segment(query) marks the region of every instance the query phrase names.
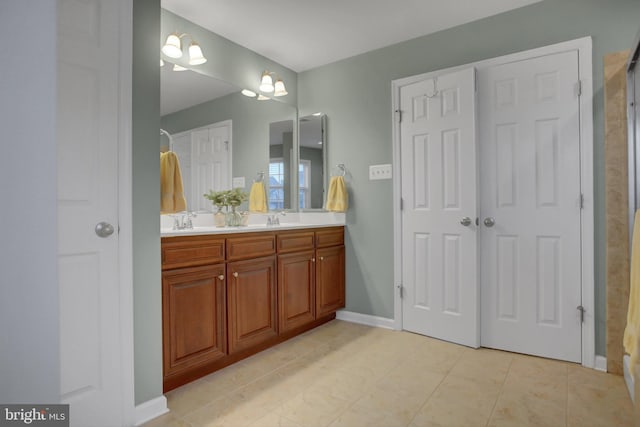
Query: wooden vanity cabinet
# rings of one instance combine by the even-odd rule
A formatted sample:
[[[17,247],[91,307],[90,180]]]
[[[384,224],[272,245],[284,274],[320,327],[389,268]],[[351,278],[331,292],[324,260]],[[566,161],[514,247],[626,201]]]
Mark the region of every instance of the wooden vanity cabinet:
[[[162,237],[163,365],[164,369],[163,388],[165,392],[236,362],[335,318],[335,311],[344,306],[345,265],[344,244],[344,228],[340,226],[314,229],[277,230],[243,233]]]
[[[333,312],[345,306],[345,261],[344,230],[341,226],[340,228],[329,228],[316,231],[315,275],[316,283],[316,316],[320,317]]]
[[[228,311],[228,330],[229,350],[230,354],[255,346],[278,335],[277,321],[276,276],[276,268],[275,255],[271,256],[227,263],[227,271],[229,276],[228,283],[227,303]]]
[[[225,298],[226,284],[224,263],[210,266],[189,267],[165,271],[162,275],[163,329],[164,352],[163,356],[164,376],[168,377],[199,368],[206,369],[206,365],[226,356],[227,352],[226,323],[226,303]]]
[[[279,324],[280,332],[288,331],[312,322],[316,319],[315,308],[315,254],[314,249],[315,235],[314,231],[290,231],[279,233],[277,237],[278,257],[278,288],[279,310]]]
[[[344,246],[333,246],[335,247],[320,248],[316,250],[316,261],[315,265],[316,269],[315,275],[316,279],[316,312],[319,317],[333,312],[345,306],[345,250]]]

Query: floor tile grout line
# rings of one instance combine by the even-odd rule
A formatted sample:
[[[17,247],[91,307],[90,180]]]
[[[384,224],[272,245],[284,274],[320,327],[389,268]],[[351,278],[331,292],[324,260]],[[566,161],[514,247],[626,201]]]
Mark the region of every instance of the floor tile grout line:
[[[511,371],[512,366],[515,360],[515,358],[512,354],[511,358],[507,372],[500,386],[500,390],[496,398],[490,414],[485,424],[485,427],[488,427],[494,415],[497,405],[498,402],[504,391],[504,386]]]

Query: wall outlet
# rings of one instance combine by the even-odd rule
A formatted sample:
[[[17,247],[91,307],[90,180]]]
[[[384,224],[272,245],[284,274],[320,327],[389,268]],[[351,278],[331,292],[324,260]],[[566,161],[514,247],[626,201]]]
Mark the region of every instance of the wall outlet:
[[[235,188],[244,188],[246,184],[245,183],[245,177],[233,177],[232,182],[232,187]]]
[[[369,165],[369,180],[379,180],[392,179],[392,164],[383,164],[381,165]]]

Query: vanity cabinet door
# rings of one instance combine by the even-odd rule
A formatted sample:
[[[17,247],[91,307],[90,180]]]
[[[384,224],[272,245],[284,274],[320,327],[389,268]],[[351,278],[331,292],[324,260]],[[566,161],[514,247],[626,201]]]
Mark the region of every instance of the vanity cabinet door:
[[[277,335],[276,264],[274,255],[250,260],[231,262],[227,264],[228,284],[227,296],[229,352],[233,353],[256,345],[268,339]]]
[[[345,250],[344,246],[337,246],[333,247],[321,248],[316,250],[316,316],[319,318],[325,315],[333,312],[345,306]]]
[[[278,269],[279,329],[281,333],[311,322],[315,319],[315,259],[314,250],[278,255]]]
[[[163,361],[165,377],[204,365],[221,358],[226,355],[225,271],[224,264],[209,266],[185,268],[166,271],[162,273],[163,299],[162,303],[163,315]]]

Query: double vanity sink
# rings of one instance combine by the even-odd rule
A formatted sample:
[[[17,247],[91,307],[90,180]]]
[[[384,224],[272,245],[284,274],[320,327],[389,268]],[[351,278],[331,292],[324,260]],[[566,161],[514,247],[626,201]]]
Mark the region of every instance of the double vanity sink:
[[[202,222],[195,222],[193,229],[175,230],[168,226],[161,229],[162,267],[163,353],[163,386],[165,392],[243,359],[335,318],[335,311],[345,306],[345,269],[344,222],[335,221],[335,216],[308,218],[288,214],[286,219],[292,221],[269,227],[257,216],[248,226],[219,228]],[[165,219],[162,225],[171,225]]]

